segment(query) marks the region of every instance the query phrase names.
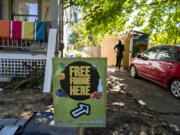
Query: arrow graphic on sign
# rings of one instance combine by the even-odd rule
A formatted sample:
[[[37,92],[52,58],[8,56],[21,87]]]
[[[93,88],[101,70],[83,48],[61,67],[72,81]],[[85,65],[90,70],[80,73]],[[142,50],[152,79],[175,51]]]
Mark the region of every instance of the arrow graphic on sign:
[[[78,106],[79,107],[75,109],[70,112],[70,114],[71,114],[73,118],[77,118],[84,114],[89,115],[90,115],[90,105],[82,103],[79,103]]]

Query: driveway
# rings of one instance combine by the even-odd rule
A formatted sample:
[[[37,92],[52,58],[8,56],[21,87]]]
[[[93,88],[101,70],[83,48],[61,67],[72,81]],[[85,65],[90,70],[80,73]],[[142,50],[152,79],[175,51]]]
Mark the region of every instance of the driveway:
[[[180,99],[178,99],[174,98],[168,90],[162,87],[161,86],[149,81],[142,78],[135,79],[130,77],[129,72],[127,71],[113,72],[116,70],[113,68],[108,68],[108,75],[117,78],[120,80],[119,83],[121,85],[125,85],[128,92],[134,95],[137,99],[141,100],[144,105],[145,103],[147,107],[152,110],[159,113],[163,119],[167,121],[169,124],[175,128],[180,131]]]

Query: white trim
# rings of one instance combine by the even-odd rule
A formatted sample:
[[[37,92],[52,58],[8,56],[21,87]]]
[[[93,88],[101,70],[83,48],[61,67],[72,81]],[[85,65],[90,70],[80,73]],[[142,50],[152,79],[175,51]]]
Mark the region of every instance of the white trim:
[[[51,89],[51,85],[52,71],[52,58],[54,57],[55,51],[56,43],[57,29],[50,29],[49,33],[48,44],[47,54],[46,65],[45,71],[44,84],[43,92],[49,93]]]

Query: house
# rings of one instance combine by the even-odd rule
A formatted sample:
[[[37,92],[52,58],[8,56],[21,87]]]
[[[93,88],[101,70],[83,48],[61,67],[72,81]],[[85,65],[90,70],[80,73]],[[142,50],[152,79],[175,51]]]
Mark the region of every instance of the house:
[[[25,77],[31,74],[35,74],[45,70],[48,56],[46,55],[53,53],[53,44],[54,42],[54,46],[55,56],[62,56],[63,52],[63,6],[60,2],[60,0],[1,0],[0,3],[0,81],[7,81],[10,77],[21,76]],[[50,36],[50,29],[56,29],[57,31],[52,32]],[[49,40],[53,41],[51,44]]]

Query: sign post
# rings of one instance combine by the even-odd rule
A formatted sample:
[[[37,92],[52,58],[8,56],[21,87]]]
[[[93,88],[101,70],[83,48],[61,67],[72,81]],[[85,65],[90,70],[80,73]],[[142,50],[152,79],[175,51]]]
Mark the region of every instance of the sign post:
[[[79,133],[82,132],[82,127],[106,127],[106,87],[107,65],[107,58],[53,58],[53,97],[55,116],[55,126],[64,127],[79,127]]]
[[[82,135],[82,127],[79,127],[78,130],[78,135]]]

